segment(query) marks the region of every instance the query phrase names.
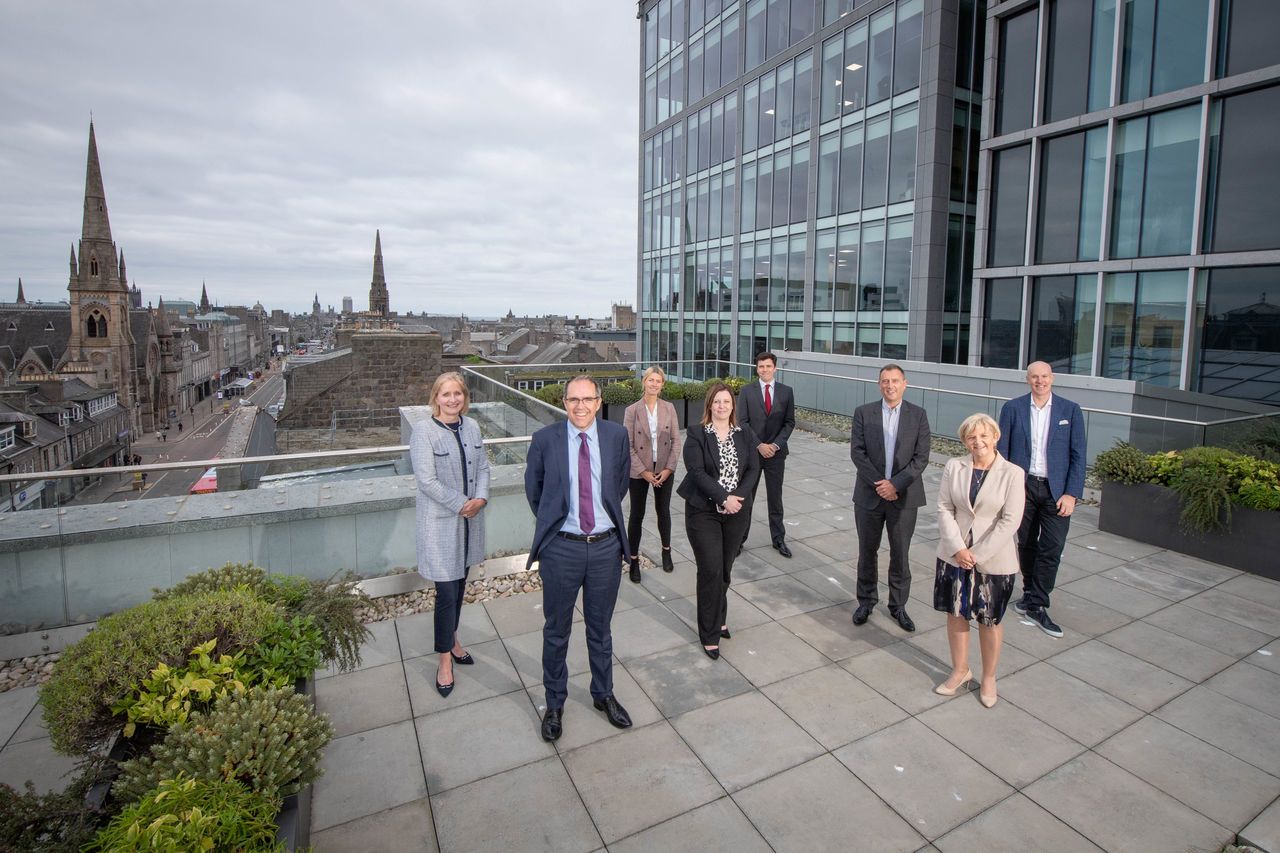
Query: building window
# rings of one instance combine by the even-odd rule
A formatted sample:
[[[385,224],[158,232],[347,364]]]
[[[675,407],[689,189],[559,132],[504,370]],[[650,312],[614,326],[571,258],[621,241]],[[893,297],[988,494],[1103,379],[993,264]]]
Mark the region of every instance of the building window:
[[[1280,113],[1280,85],[1226,98],[1214,103],[1210,113],[1209,146],[1210,167],[1206,211],[1205,242],[1213,252],[1247,251],[1280,248],[1280,163],[1275,156],[1276,118]]]
[[[90,272],[91,276],[96,277],[99,275],[99,265],[96,257],[91,256],[90,261]]]
[[[1040,277],[1033,280],[1031,293],[1032,309],[1029,359],[1048,362],[1056,372],[1087,375],[1092,372],[1093,344],[1097,281],[1094,275]]]
[[[1125,103],[1195,85],[1203,81],[1209,19],[1208,0],[1126,0],[1123,40],[1123,71],[1121,83],[1121,102]]]
[[[16,444],[15,429],[11,426],[0,431],[0,450],[8,449]]]
[[[921,47],[923,20],[923,0],[906,0],[898,4],[895,34],[896,43],[894,50],[894,79],[893,90],[895,95],[918,87],[920,79]]]
[[[892,120],[892,143],[890,152],[888,200],[890,204],[914,199],[916,166],[916,133],[918,121],[918,109],[915,105],[894,112]]]
[[[1022,325],[1022,278],[1000,278],[988,280],[986,284],[983,315],[984,323],[982,346],[982,364],[987,367],[1018,368],[1020,333]]]
[[[1197,104],[1188,107],[1133,119],[1119,123],[1115,142],[1111,239],[1111,256],[1121,258],[1185,254],[1190,251],[1199,133],[1200,109]]]
[[[988,256],[989,266],[1016,266],[1024,263],[1025,251],[1030,159],[1030,144],[995,152],[993,157],[991,205]]]
[[[1198,355],[1198,368],[1191,371],[1195,390],[1205,393],[1280,404],[1280,266],[1219,268],[1202,273],[1197,292],[1197,315],[1205,317]]]
[[[1034,87],[1036,72],[1036,59],[1038,12],[1034,9],[1000,20],[999,51],[996,85],[996,136],[1031,127],[1033,123]]]
[[[1109,105],[1116,5],[1116,0],[1094,0],[1090,3],[1079,0],[1051,0],[1048,12],[1047,78],[1045,96],[1045,121],[1051,122],[1103,108]],[[1081,47],[1090,45],[1088,59],[1089,74],[1081,74]]]
[[[1221,33],[1218,61],[1218,76],[1234,75],[1272,65],[1277,62],[1275,36],[1280,30],[1280,5],[1273,0],[1222,0],[1219,18]]]
[[[1105,126],[1088,131],[1045,140],[1041,150],[1039,209],[1037,220],[1036,259],[1040,263],[1048,263],[1098,259],[1101,237],[1107,131]]]
[[[1106,280],[1104,324],[1102,334],[1102,372],[1107,377],[1133,380],[1166,387],[1179,387],[1188,278],[1185,270],[1107,275]]]
[[[893,7],[878,12],[870,18],[869,40],[868,103],[873,104],[888,98],[892,93],[893,45]]]

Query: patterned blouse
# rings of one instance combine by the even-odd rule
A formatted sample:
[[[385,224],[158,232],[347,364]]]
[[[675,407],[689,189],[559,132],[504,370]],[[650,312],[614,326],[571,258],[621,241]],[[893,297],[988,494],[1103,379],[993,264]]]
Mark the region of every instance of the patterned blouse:
[[[731,493],[739,486],[738,463],[738,458],[733,435],[741,430],[740,426],[734,425],[724,440],[717,439],[720,462],[720,470],[718,482],[727,492]],[[714,424],[706,424],[705,429],[708,434],[715,434]]]

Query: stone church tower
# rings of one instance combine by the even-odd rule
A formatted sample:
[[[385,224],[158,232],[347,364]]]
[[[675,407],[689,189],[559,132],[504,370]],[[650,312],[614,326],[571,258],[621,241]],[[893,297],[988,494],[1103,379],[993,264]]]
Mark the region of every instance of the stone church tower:
[[[386,318],[389,313],[389,296],[385,278],[380,240],[380,229],[375,233],[375,248],[372,279],[369,294],[369,313]]]
[[[78,254],[73,246],[70,260],[69,297],[72,318],[70,335],[61,372],[81,375],[97,387],[117,387],[120,405],[132,411],[137,396],[136,379],[129,373],[134,366],[135,343],[130,324],[130,294],[126,283],[123,253],[118,250],[112,238],[94,129],[91,121],[89,139],[82,230]]]

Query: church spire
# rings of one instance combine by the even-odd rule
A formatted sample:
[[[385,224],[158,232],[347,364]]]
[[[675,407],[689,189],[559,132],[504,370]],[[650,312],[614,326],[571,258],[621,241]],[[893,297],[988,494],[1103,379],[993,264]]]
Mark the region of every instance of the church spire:
[[[70,279],[73,281],[78,278],[78,270],[74,244],[72,246],[70,252]]]
[[[204,282],[202,280],[202,291],[200,305],[200,311],[202,314],[206,314],[210,312],[211,308],[207,292],[207,288]]]
[[[163,300],[160,296],[156,316],[156,330],[157,336],[172,335],[172,329],[169,322]]]
[[[369,296],[369,312],[386,318],[389,312],[389,296],[385,279],[379,229],[375,233],[375,247],[373,271]]]
[[[110,245],[112,239],[94,126],[91,120],[89,136],[82,231],[82,239],[102,240]]]
[[[19,276],[18,282],[16,304],[26,304],[26,300],[24,294],[22,279]]]

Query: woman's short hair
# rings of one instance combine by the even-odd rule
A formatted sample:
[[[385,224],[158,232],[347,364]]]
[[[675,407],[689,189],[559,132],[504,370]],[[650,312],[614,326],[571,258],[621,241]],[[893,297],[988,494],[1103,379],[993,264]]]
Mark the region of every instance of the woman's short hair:
[[[963,443],[968,437],[980,427],[986,427],[990,432],[994,441],[998,441],[1002,433],[996,420],[984,413],[976,413],[967,417],[961,424],[958,431],[958,436]]]
[[[458,372],[451,371],[440,374],[435,380],[430,390],[429,402],[433,415],[438,416],[440,412],[437,402],[438,395],[442,392],[444,385],[449,382],[456,382],[462,390],[463,398],[463,406],[460,414],[465,414],[469,408],[469,394],[464,377]]]
[[[651,375],[655,374],[662,378],[664,383],[666,382],[666,375],[664,369],[657,365],[650,365],[644,372],[641,377],[642,383]]]
[[[729,417],[730,426],[736,426],[736,398],[731,388],[725,382],[715,382],[708,388],[704,402],[704,411],[700,424],[707,425],[712,422],[712,403],[716,395],[722,391],[728,392],[732,406]]]

